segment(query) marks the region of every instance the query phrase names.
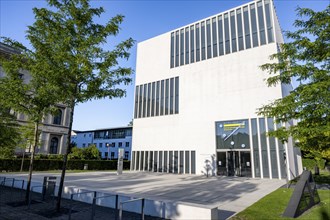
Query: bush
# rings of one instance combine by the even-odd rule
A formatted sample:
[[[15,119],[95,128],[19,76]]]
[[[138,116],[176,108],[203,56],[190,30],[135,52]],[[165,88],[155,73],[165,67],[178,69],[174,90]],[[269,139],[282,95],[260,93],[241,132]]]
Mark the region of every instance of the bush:
[[[88,164],[88,170],[117,170],[117,160],[68,160],[68,164],[67,169],[70,170],[83,170],[85,164]],[[54,159],[34,159],[34,166],[33,170],[36,171],[59,170],[61,170],[63,162],[62,160]],[[7,171],[11,171],[15,172],[20,171],[21,159],[0,159],[0,172],[4,170]],[[23,171],[28,171],[30,159],[25,159],[24,162]],[[123,170],[130,170],[130,161],[123,161]]]
[[[326,160],[322,159],[317,161],[318,160],[305,158],[303,159],[302,160],[303,167],[305,167],[309,170],[314,170],[314,167],[317,166],[321,169],[325,169]]]
[[[313,159],[302,159],[302,163],[303,167],[305,167],[309,170],[313,170],[316,164],[316,161]]]

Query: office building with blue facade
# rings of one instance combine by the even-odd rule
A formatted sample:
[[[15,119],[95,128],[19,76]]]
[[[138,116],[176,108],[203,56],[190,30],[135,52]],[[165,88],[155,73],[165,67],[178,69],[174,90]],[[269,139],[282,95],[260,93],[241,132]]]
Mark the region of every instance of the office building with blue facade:
[[[131,125],[126,127],[121,127],[100,129],[84,131],[73,131],[71,141],[74,142],[77,147],[82,148],[87,147],[91,145],[95,145],[98,149],[100,153],[101,158],[106,159],[118,159],[118,149],[123,147],[124,151],[124,159],[129,160],[131,156],[132,140],[132,129]]]

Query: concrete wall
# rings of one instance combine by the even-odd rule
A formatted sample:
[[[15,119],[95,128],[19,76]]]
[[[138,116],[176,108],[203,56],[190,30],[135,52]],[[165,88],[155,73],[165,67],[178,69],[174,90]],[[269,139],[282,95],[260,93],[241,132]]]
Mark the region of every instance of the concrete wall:
[[[213,220],[218,220],[218,207],[197,206],[193,204],[187,203],[179,203],[171,201],[161,201],[146,199],[145,202],[144,211],[145,215],[176,220],[193,220],[197,219],[202,220],[206,219]],[[96,205],[113,208],[115,208],[116,201],[115,198],[115,193],[113,194],[97,192],[96,197],[105,197],[96,200]],[[123,210],[137,213],[141,213],[141,200],[133,202],[125,203],[122,207]],[[63,191],[62,198],[71,199],[71,194],[86,192],[88,190],[70,187],[66,186]],[[93,200],[94,193],[93,192],[87,193],[76,195],[73,198],[74,200],[92,204]],[[42,182],[31,182],[32,191],[40,193],[42,192]],[[127,195],[119,195],[118,203],[119,201],[118,207],[120,207],[121,202],[123,202],[137,198]],[[18,179],[14,183],[14,188],[22,188],[22,184],[23,182]],[[5,185],[8,186],[12,186],[12,180],[8,180]],[[26,189],[27,185],[26,180],[23,185],[23,189]],[[56,186],[55,195],[59,194],[58,193],[58,186]]]

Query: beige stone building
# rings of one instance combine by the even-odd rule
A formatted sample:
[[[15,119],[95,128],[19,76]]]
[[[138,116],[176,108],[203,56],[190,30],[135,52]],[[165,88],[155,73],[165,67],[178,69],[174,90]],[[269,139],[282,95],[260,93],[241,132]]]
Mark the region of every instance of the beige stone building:
[[[40,136],[40,145],[36,151],[37,153],[48,154],[64,154],[66,151],[66,146],[69,123],[70,113],[69,108],[62,104],[57,104],[58,114],[54,115],[45,115],[42,121],[40,128],[41,133]],[[18,53],[18,51],[0,42],[0,56],[9,56],[14,53]],[[22,124],[26,124],[28,120],[27,116],[20,113],[16,113],[18,122]],[[22,76],[25,82],[28,82],[31,78],[30,74],[26,71],[22,71]],[[0,65],[0,78],[6,76],[1,66]],[[27,151],[31,150],[28,146]]]

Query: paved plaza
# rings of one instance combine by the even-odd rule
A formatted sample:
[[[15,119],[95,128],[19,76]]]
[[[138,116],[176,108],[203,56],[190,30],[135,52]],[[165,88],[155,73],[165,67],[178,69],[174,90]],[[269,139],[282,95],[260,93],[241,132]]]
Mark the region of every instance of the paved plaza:
[[[65,186],[106,193],[112,193],[135,197],[141,197],[154,200],[167,202],[168,201],[189,204],[196,206],[208,207],[212,208],[217,207],[220,219],[225,219],[234,214],[243,210],[263,197],[273,191],[285,184],[285,180],[255,179],[239,177],[212,177],[206,178],[205,176],[189,175],[162,174],[156,173],[134,172],[126,171],[122,175],[118,175],[114,172],[94,172],[72,173],[66,173]],[[57,186],[60,179],[60,173],[34,173],[32,181],[42,183],[44,176],[57,176]],[[27,174],[7,174],[2,173],[1,176],[13,177],[19,179],[27,179]]]

